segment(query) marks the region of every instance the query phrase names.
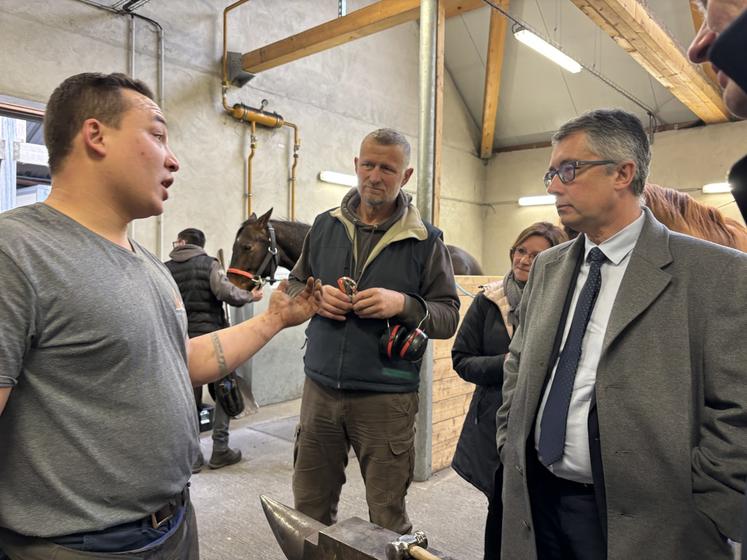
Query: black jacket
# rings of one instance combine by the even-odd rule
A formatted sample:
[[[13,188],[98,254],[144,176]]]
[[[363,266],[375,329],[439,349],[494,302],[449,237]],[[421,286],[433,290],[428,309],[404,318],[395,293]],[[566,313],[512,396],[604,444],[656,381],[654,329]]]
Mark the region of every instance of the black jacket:
[[[501,403],[501,394],[503,378],[503,364],[510,340],[502,315],[496,303],[487,298],[484,293],[479,293],[475,298],[466,314],[457,334],[452,350],[453,367],[463,380],[477,384],[462,430],[452,464],[457,473],[492,499],[493,493],[494,475],[499,463],[496,441],[496,413]]]
[[[340,207],[319,215],[306,238],[302,254],[291,273],[292,289],[301,289],[306,278],[313,275],[327,285],[336,285],[339,276],[354,276],[360,290],[374,287],[383,287],[406,295],[404,312],[390,320],[391,325],[398,323],[412,330],[423,318],[423,307],[412,295],[419,295],[426,303],[430,315],[421,328],[432,338],[449,338],[457,328],[459,303],[450,260],[440,230],[423,222],[416,208],[410,204],[409,196],[400,193],[396,212],[386,221],[376,226],[366,225],[358,220],[355,210],[360,201],[356,189],[351,189]],[[379,353],[379,340],[387,328],[386,321],[377,319],[361,319],[351,312],[344,322],[333,321],[318,315],[313,317],[307,329],[308,344],[304,360],[306,374],[319,383],[337,389],[385,392],[411,392],[417,390],[419,382],[419,366],[399,359],[387,359]]]
[[[199,336],[222,328],[226,325],[222,304],[215,296],[210,288],[210,272],[215,258],[202,254],[183,262],[172,260],[165,263],[178,285],[187,314],[188,320],[188,333],[190,337]]]
[[[165,263],[178,285],[187,312],[189,336],[193,337],[212,332],[226,326],[222,302],[239,307],[253,301],[253,294],[231,284],[222,270],[217,259],[208,256],[203,248],[196,245],[186,244],[175,247],[170,254],[170,260]]]

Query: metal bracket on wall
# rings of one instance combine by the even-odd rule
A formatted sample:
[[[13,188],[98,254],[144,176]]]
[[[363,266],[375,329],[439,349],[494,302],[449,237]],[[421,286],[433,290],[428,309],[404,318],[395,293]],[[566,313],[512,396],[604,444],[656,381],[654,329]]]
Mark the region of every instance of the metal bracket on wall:
[[[254,74],[244,71],[241,62],[242,53],[227,51],[227,72],[229,81],[235,86],[241,88],[252,79],[256,76]]]
[[[42,145],[16,141],[13,141],[12,146],[12,156],[14,160],[19,163],[46,166],[48,165],[48,151],[46,146]]]

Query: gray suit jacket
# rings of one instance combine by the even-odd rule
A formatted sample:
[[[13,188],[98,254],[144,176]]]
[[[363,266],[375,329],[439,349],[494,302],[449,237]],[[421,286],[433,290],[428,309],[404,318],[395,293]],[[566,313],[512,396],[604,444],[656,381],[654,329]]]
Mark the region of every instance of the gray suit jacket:
[[[631,257],[609,321],[597,372],[596,396],[607,507],[608,559],[707,560],[731,558],[724,535],[736,540],[741,537],[741,498],[747,473],[747,254],[669,231],[646,210],[645,225]],[[584,236],[546,251],[537,258],[523,295],[519,328],[511,342],[509,358],[504,368],[503,404],[497,415],[498,441],[504,466],[503,560],[531,560],[536,558],[531,510],[525,475],[527,447],[533,452],[534,441],[528,441],[535,421],[562,308],[573,278],[574,266],[583,251]]]

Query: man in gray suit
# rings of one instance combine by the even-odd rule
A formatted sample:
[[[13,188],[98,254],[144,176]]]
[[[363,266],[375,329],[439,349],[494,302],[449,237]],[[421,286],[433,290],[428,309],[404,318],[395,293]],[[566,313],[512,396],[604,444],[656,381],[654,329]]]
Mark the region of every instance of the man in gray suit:
[[[498,414],[498,444],[504,466],[503,559],[623,560],[647,558],[681,560],[726,559],[732,556],[727,537],[737,540],[740,533],[740,500],[747,470],[747,347],[743,339],[747,329],[747,255],[667,230],[640,204],[650,160],[649,142],[638,117],[618,110],[597,110],[566,123],[553,137],[553,149],[545,183],[563,224],[582,233],[576,240],[547,250],[537,257],[523,295],[519,323],[504,370],[504,402]]]

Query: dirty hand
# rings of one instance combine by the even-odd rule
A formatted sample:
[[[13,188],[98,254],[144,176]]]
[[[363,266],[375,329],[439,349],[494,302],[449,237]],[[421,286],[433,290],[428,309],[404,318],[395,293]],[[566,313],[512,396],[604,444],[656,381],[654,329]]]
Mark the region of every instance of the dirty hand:
[[[273,291],[270,300],[268,312],[279,317],[283,328],[300,324],[308,320],[316,313],[319,308],[319,303],[321,288],[321,282],[318,280],[315,281],[313,277],[309,277],[303,291],[292,297],[287,293],[288,285],[288,281],[284,280],[280,283],[277,289]]]
[[[263,286],[260,285],[251,290],[252,296],[253,296],[253,300],[251,301],[255,302],[260,301],[263,297]]]
[[[346,319],[345,315],[352,310],[353,307],[349,296],[341,291],[337,286],[329,285],[325,285],[321,287],[319,298],[319,310],[316,312],[321,316],[332,320],[343,321]]]
[[[388,319],[403,312],[405,304],[405,296],[403,293],[383,288],[370,288],[357,292],[353,297],[353,310],[360,318],[365,318]]]

